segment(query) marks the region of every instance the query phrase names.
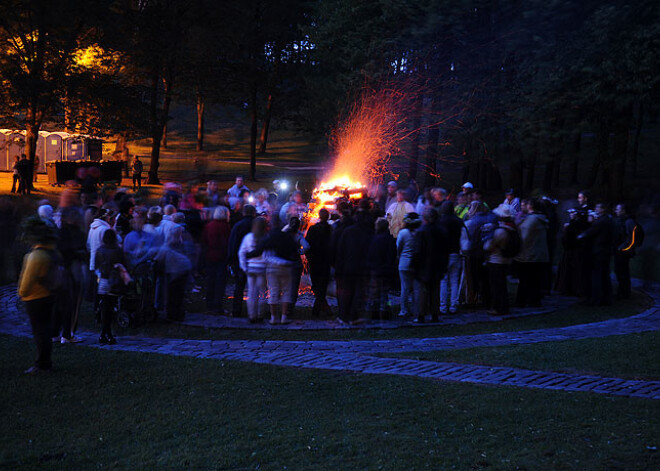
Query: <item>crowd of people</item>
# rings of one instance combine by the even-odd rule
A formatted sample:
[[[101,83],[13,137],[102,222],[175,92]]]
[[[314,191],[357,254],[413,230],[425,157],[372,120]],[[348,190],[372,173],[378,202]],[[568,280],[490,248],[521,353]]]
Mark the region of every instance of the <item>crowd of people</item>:
[[[586,190],[579,193],[577,204],[563,226],[556,202],[548,197],[521,199],[511,189],[492,211],[479,190],[467,181],[455,196],[440,187],[420,191],[414,183],[400,189],[397,182],[373,186],[363,198],[338,198],[333,207],[321,209],[312,221],[303,191],[288,192],[278,181],[272,189],[249,189],[241,176],[224,193],[213,179],[205,185],[166,184],[157,203],[152,205],[142,192],[107,185],[100,188],[82,175],[63,190],[57,208],[42,200],[36,215],[24,223],[24,234],[32,249],[25,257],[18,288],[32,323],[39,356],[33,371],[49,370],[51,342],[76,343],[76,324],[83,299],[93,302],[100,327],[100,344],[115,344],[112,328],[118,302],[138,265],[148,261],[153,264],[155,287],[152,304],[155,319],[178,322],[184,318],[186,296],[193,292],[203,293],[208,314],[243,317],[244,306],[250,323],[289,324],[294,315],[302,276],[307,272],[315,299],[311,315],[335,318],[339,323],[356,325],[371,319],[392,319],[392,295],[401,293],[398,315],[419,323],[437,321],[440,315],[455,315],[465,307],[483,307],[493,316],[504,316],[510,313],[510,286],[517,284],[514,303],[518,307],[538,307],[553,287],[562,294],[579,296],[593,305],[611,304],[610,261],[613,256],[620,298],[630,297],[629,260],[643,239],[643,231],[623,202],[617,205],[613,216],[604,202],[593,205]],[[564,247],[557,275],[553,277],[552,263],[559,239]],[[338,307],[334,313],[326,297],[334,289]],[[230,278],[234,285],[232,296],[225,295]],[[133,165],[135,176],[142,171],[140,163]],[[134,179],[134,189],[139,188],[139,177]]]

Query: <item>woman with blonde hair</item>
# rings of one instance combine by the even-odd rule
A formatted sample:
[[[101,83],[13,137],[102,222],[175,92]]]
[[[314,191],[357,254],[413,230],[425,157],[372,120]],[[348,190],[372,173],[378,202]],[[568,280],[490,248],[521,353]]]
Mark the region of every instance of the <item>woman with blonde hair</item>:
[[[219,314],[223,312],[223,304],[225,296],[228,246],[230,231],[230,226],[228,220],[229,216],[227,208],[218,205],[213,212],[213,219],[204,228],[201,241],[204,251],[206,263],[207,289],[206,295],[207,309],[211,313]]]

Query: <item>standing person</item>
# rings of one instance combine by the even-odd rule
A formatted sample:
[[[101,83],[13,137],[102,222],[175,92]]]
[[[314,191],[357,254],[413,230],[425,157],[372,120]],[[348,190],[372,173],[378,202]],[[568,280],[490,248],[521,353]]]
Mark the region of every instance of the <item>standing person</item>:
[[[331,310],[327,300],[327,292],[330,281],[331,268],[330,255],[330,241],[332,232],[332,228],[328,222],[329,216],[329,211],[324,208],[319,211],[319,222],[310,227],[306,235],[306,239],[310,247],[306,254],[307,259],[309,263],[309,270],[312,286],[312,290],[315,296],[315,300],[312,311],[312,315],[316,317],[322,312],[330,314]]]
[[[520,239],[509,207],[501,205],[492,212],[498,217],[498,222],[492,237],[485,243],[484,248],[487,254],[487,266],[491,296],[492,308],[488,313],[492,315],[503,316],[509,314],[509,304],[507,282],[507,277],[512,260],[520,249]]]
[[[25,237],[32,247],[31,251],[25,256],[19,280],[18,294],[24,303],[31,324],[33,336],[37,351],[37,355],[34,366],[26,370],[25,374],[33,374],[50,370],[52,366],[51,354],[52,350],[51,334],[54,300],[54,294],[47,286],[52,279],[48,272],[52,273],[55,260],[55,248],[56,236],[54,230],[37,218],[29,218],[24,225],[24,231]]]
[[[386,190],[387,190],[384,205],[381,209],[385,212],[387,212],[389,207],[395,202],[397,201],[397,194],[398,186],[395,181],[388,182]]]
[[[549,224],[547,217],[542,213],[542,203],[536,199],[530,199],[527,203],[527,214],[519,226],[522,247],[520,252],[515,259],[517,263],[519,280],[516,298],[516,307],[540,307],[541,305],[544,277],[549,261],[549,257],[547,237]]]
[[[461,191],[457,195],[455,210],[456,216],[463,220],[465,219],[468,213],[469,207],[467,194]]]
[[[590,212],[591,226],[585,231],[576,237],[577,239],[586,242],[591,251],[591,294],[588,302],[590,305],[601,306],[610,305],[612,302],[612,290],[610,276],[610,264],[612,252],[614,245],[614,223],[611,216],[608,213],[608,206],[604,203],[600,203],[595,206],[595,211]]]
[[[414,232],[421,226],[422,221],[418,214],[413,212],[406,215],[404,219],[404,228],[399,233],[396,240],[396,244],[398,259],[398,268],[401,287],[400,306],[400,311],[399,316],[404,317],[412,315],[417,310],[414,307],[414,274],[413,259],[415,251],[415,239]]]
[[[250,190],[244,183],[244,178],[241,176],[237,176],[235,180],[235,184],[227,190],[227,194],[232,198],[238,198],[241,196],[241,192],[244,191],[250,192]]]
[[[461,246],[461,236],[463,228],[463,221],[457,216],[456,216],[453,203],[449,201],[444,201],[439,208],[439,213],[440,217],[438,223],[443,229],[447,237],[447,245],[448,259],[447,272],[440,282],[440,313],[445,314],[449,313],[453,314],[457,313],[459,301],[459,290],[463,261],[460,254]]]
[[[219,191],[218,182],[215,180],[209,180],[207,183],[207,194],[208,204],[211,208],[219,205],[221,201],[221,196]]]
[[[12,169],[13,169],[12,184],[11,193],[15,193],[20,187],[20,180],[19,167],[20,158],[19,156],[15,156],[15,160]]]
[[[623,203],[619,203],[615,208],[615,243],[614,269],[617,280],[618,286],[617,296],[622,299],[630,299],[631,293],[630,266],[629,268],[630,259],[636,254],[634,250],[635,246],[633,236],[637,223],[634,217],[628,213],[627,206]]]
[[[165,308],[168,321],[182,321],[185,316],[184,304],[185,304],[186,287],[192,271],[192,263],[189,258],[185,253],[184,240],[183,242],[184,228],[180,225],[176,225],[167,235],[164,245],[160,247],[154,258],[160,265],[165,275]]]
[[[417,322],[422,323],[426,321],[426,316],[430,315],[432,322],[438,322],[439,302],[439,293],[440,281],[446,272],[448,260],[446,233],[437,225],[437,212],[431,208],[427,208],[422,215],[423,225],[415,234],[416,241],[413,265],[415,273],[416,301],[418,313]]]
[[[520,200],[516,195],[515,190],[512,188],[505,192],[505,198],[502,204],[509,207],[511,213],[514,219],[515,220],[521,211],[521,204]]]
[[[138,155],[135,155],[132,165],[132,186],[134,192],[141,188],[142,176],[143,168],[143,164]]]
[[[145,228],[148,216],[148,210],[144,207],[136,207],[131,222],[132,231],[124,238],[123,248],[126,259],[129,264],[127,268],[133,269],[139,264],[147,260],[157,248],[156,237],[152,232],[148,232]]]
[[[30,162],[25,154],[22,154],[20,160],[17,165],[18,172],[19,176],[19,182],[18,193],[22,195],[28,194],[29,196],[31,189],[31,166]]]
[[[245,236],[242,241],[239,250],[239,261],[241,269],[247,274],[247,291],[248,295],[247,306],[249,322],[256,323],[262,321],[260,310],[260,299],[265,299],[267,287],[266,272],[266,260],[263,254],[264,253],[248,258],[247,254],[255,251],[262,242],[267,232],[267,220],[263,217],[258,217],[253,220],[252,227],[252,231]]]
[[[373,228],[368,214],[362,210],[357,211],[354,223],[343,229],[336,248],[335,268],[338,281],[337,293],[339,308],[339,321],[343,323],[359,324],[363,322],[361,316],[364,312],[366,292],[368,277],[367,256],[370,243],[372,238]]]
[[[83,298],[83,284],[85,280],[86,262],[86,237],[80,226],[80,214],[76,207],[66,207],[61,214],[61,225],[58,249],[62,255],[64,272],[66,279],[64,285],[65,291],[64,295],[58,297],[56,309],[61,317],[62,334],[60,342],[64,344],[81,342],[79,338],[74,335]]]
[[[296,244],[299,256],[295,260],[292,269],[292,301],[289,316],[292,316],[298,299],[298,292],[303,269],[302,261],[300,256],[306,253],[309,248],[309,244],[299,230],[300,226],[300,220],[296,217],[291,217],[288,224],[282,230],[290,235],[294,240]]]
[[[388,292],[395,277],[396,269],[396,256],[397,252],[395,240],[389,232],[389,224],[387,220],[381,217],[376,220],[375,225],[375,233],[369,246],[367,257],[367,262],[369,270],[369,307],[371,314],[372,320],[387,320],[391,319],[391,313],[389,305]]]
[[[295,191],[292,196],[291,201],[284,204],[280,210],[279,216],[281,224],[286,225],[291,217],[296,217],[302,219],[307,211],[309,207],[303,201],[302,193],[299,191]]]
[[[590,224],[588,213],[592,208],[587,191],[580,191],[577,196],[578,207],[568,210],[570,221],[564,225],[562,236],[563,253],[558,268],[555,289],[565,296],[578,296],[586,300],[590,297],[591,285],[591,250],[584,240],[578,239],[579,235],[589,228]]]
[[[232,227],[228,243],[228,263],[233,273],[235,284],[233,295],[232,312],[232,317],[241,317],[242,313],[243,297],[247,281],[247,276],[240,266],[238,255],[239,248],[243,239],[251,230],[253,221],[256,216],[256,211],[254,206],[250,205],[245,205],[243,209],[243,218]]]
[[[475,306],[481,304],[490,305],[490,289],[488,283],[488,272],[486,266],[486,255],[484,251],[484,242],[491,236],[493,231],[483,230],[495,224],[497,217],[488,211],[483,204],[474,200],[470,205],[469,215],[465,223],[464,239],[461,244],[465,248],[464,253],[467,257],[465,267],[466,293],[466,304]]]
[[[102,244],[95,253],[94,262],[98,277],[98,287],[97,292],[100,298],[100,306],[102,330],[99,340],[100,344],[114,345],[116,340],[112,333],[112,324],[114,320],[115,310],[120,292],[121,284],[124,283],[120,276],[120,269],[118,265],[126,266],[124,255],[117,243],[117,235],[113,229],[108,229],[103,233],[102,240]]]
[[[413,205],[405,200],[405,190],[397,190],[396,195],[396,200],[386,209],[386,216],[389,222],[391,235],[396,238],[399,232],[404,226],[403,220],[406,214],[411,213],[415,211]]]
[[[223,206],[217,206],[214,211],[213,218],[204,228],[201,239],[202,245],[204,249],[206,264],[207,287],[206,296],[207,310],[211,313],[215,314],[222,313],[225,296],[226,279],[228,248],[230,233],[230,229],[228,221],[228,210]]]
[[[257,256],[265,251],[266,269],[266,275],[270,296],[268,301],[271,313],[270,325],[289,324],[289,307],[293,300],[293,272],[295,264],[300,261],[299,246],[291,232],[274,227],[269,234],[255,250],[246,254],[248,258]]]

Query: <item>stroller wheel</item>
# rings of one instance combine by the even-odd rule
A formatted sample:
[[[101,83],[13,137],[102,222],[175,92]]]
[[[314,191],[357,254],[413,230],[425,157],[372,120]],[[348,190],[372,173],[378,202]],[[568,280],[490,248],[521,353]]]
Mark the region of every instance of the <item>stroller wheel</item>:
[[[117,317],[117,322],[120,327],[125,328],[129,327],[131,323],[131,316],[127,311],[123,310],[122,310],[118,312]]]

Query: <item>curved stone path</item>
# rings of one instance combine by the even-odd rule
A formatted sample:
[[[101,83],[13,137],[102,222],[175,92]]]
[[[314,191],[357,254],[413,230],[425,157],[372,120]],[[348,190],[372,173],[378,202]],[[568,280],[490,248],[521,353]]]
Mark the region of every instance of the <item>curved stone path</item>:
[[[118,344],[111,347],[96,345],[97,333],[80,332],[84,345],[105,349],[226,360],[235,360],[280,366],[335,370],[367,374],[385,374],[429,378],[448,381],[553,390],[576,391],[660,400],[660,381],[630,380],[589,375],[569,374],[504,367],[496,367],[371,356],[378,353],[394,354],[404,352],[416,352],[512,345],[603,337],[660,330],[660,284],[656,284],[645,290],[653,299],[653,306],[641,313],[627,318],[608,320],[586,324],[526,331],[484,334],[452,337],[346,341],[224,340],[201,340],[137,337],[121,337]],[[31,336],[29,321],[19,312],[14,286],[0,287],[0,333],[24,337]]]

